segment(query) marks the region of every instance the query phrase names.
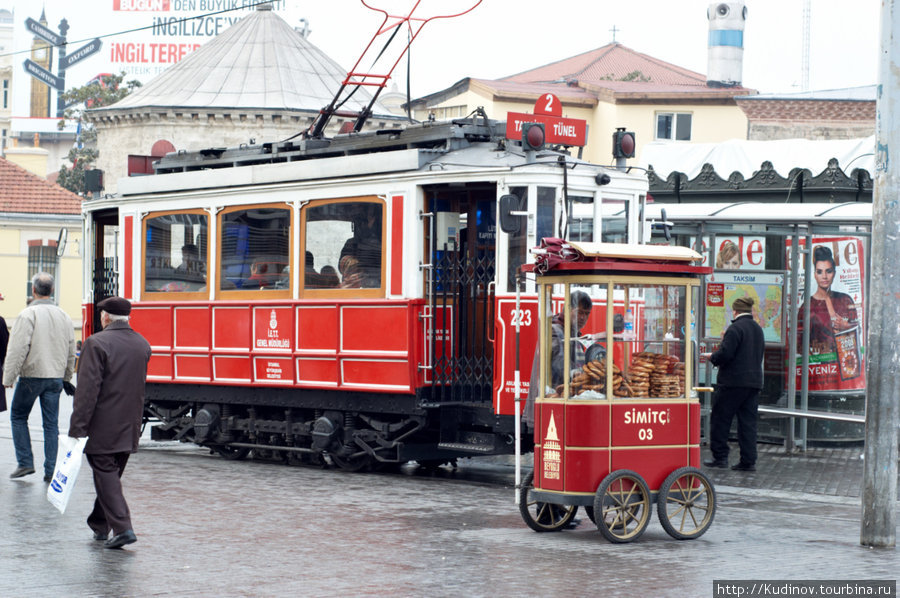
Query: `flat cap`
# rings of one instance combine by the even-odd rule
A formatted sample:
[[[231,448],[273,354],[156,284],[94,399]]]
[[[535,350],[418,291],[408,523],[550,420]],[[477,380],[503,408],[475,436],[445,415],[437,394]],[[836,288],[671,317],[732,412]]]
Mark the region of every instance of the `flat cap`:
[[[747,313],[752,312],[752,308],[754,304],[754,299],[750,297],[740,297],[733,302],[732,305],[733,312],[740,313]]]
[[[100,301],[97,305],[101,310],[113,315],[119,315],[126,316],[130,314],[131,308],[131,303],[124,298],[113,296]]]

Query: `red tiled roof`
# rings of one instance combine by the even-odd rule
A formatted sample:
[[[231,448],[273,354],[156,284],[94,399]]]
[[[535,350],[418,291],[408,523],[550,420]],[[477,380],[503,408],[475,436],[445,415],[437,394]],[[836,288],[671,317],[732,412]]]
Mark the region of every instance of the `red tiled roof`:
[[[5,159],[0,158],[0,213],[77,214],[81,214],[81,197],[28,171],[21,167]]]
[[[612,43],[594,50],[504,78],[503,81],[522,83],[559,82],[575,80],[580,84],[607,88],[617,92],[641,90],[648,93],[682,91],[711,91],[704,75],[635,51],[618,43]],[[730,96],[744,87],[725,88]]]
[[[498,93],[509,95],[541,95],[545,93],[553,93],[564,103],[592,105],[597,105],[597,95],[582,88],[559,83],[518,83],[505,80],[469,79],[473,85],[482,86]]]

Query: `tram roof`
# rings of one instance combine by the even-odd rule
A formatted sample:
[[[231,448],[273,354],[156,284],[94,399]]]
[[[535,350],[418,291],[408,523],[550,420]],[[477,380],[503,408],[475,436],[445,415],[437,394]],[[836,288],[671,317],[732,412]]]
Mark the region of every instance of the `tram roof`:
[[[645,213],[647,218],[661,219],[661,210],[666,209],[666,219],[672,221],[705,221],[769,223],[793,223],[826,221],[833,222],[870,224],[872,220],[872,204],[864,202],[787,204],[774,205],[770,203],[748,202],[729,202],[727,203],[695,203],[675,204],[651,203],[646,205]]]
[[[156,164],[157,176],[123,178],[117,187],[121,195],[285,182],[342,178],[412,171],[438,172],[480,169],[559,168],[562,152],[550,149],[534,152],[530,156],[514,141],[505,141],[505,123],[477,118],[435,124],[427,123],[404,128],[336,136],[331,139],[307,139],[232,148],[211,148],[198,151],[169,153]],[[572,169],[569,176],[586,172],[593,177],[601,168],[617,181],[629,180],[646,185],[646,178],[640,173],[627,174],[566,155],[564,163]]]

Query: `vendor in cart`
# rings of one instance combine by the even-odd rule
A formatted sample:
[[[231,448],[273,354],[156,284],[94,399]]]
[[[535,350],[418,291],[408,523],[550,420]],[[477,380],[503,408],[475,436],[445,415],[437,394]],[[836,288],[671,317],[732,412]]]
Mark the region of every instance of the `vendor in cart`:
[[[588,322],[592,308],[592,300],[586,292],[579,290],[572,290],[570,294],[570,305],[572,310],[570,318],[570,368],[571,376],[581,370],[585,362],[585,348],[578,340],[581,331]],[[551,323],[551,331],[550,384],[554,387],[563,383],[565,366],[564,359],[564,345],[565,339],[564,328],[565,314],[562,312],[554,316]],[[538,343],[535,353],[523,417],[529,430],[533,429],[534,417],[534,401],[539,393],[540,347]]]

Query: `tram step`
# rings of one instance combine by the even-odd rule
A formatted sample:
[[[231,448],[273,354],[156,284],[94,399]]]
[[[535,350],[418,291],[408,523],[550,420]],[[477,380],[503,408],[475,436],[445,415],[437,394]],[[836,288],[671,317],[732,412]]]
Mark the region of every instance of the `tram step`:
[[[438,444],[438,448],[446,450],[450,450],[480,454],[486,454],[494,451],[493,445],[476,445],[464,443],[442,442]]]

